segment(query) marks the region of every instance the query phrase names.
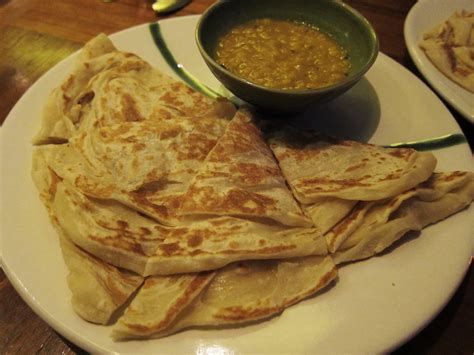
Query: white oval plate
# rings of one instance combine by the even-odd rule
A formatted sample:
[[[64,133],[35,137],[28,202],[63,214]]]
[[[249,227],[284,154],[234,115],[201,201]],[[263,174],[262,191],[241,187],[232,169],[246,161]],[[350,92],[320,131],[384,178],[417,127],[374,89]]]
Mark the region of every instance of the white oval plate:
[[[432,28],[448,19],[454,11],[463,9],[474,11],[474,0],[420,0],[411,9],[405,21],[404,28],[404,35],[407,48],[412,59],[419,70],[434,89],[451,105],[462,115],[471,122],[474,123],[474,94],[463,88],[447,77],[435,67],[427,57],[423,51],[418,45],[424,33]]]
[[[29,140],[39,128],[41,111],[50,90],[61,82],[71,69],[76,55],[72,55],[49,71],[28,90],[11,112],[1,130],[1,246],[5,272],[16,289],[34,311],[60,333],[89,352],[226,354],[231,353],[297,353],[386,352],[406,341],[430,321],[448,301],[464,277],[470,261],[473,209],[463,211],[442,222],[427,228],[416,238],[410,238],[398,247],[380,257],[342,267],[336,284],[325,291],[290,308],[278,316],[249,326],[218,330],[188,330],[162,339],[114,343],[109,336],[111,327],[92,325],[73,313],[66,281],[67,270],[62,259],[57,237],[30,177],[32,147]],[[328,106],[325,112],[350,114],[353,122],[364,122],[362,112],[376,112],[378,116],[369,141],[381,144],[403,141],[409,141],[461,131],[445,106],[421,81],[387,56],[380,54],[374,66],[367,74],[361,90],[356,87]],[[216,87],[217,83],[201,58],[194,41],[194,30],[198,17],[192,16],[161,21],[162,32],[177,60],[198,78],[207,84]],[[112,35],[112,39],[119,49],[134,52],[164,71],[173,74],[153,43],[147,24]],[[473,170],[470,151],[467,143],[434,152],[439,160],[439,170]],[[367,102],[367,87],[376,95]],[[364,105],[376,105],[373,110],[363,110]]]

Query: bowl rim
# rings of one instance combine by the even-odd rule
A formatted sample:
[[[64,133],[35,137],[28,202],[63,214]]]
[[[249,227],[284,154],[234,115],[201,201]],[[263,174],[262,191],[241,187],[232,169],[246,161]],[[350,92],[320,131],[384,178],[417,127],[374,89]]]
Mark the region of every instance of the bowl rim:
[[[292,90],[271,88],[251,82],[231,72],[217,63],[212,56],[207,53],[202,44],[200,39],[202,30],[202,25],[205,19],[213,12],[217,11],[217,9],[225,3],[231,2],[228,0],[220,0],[213,4],[202,13],[198,21],[195,31],[195,40],[201,55],[205,58],[206,62],[221,71],[235,80],[246,84],[257,90],[270,92],[281,95],[295,95],[302,96],[320,94],[332,91],[333,89],[344,88],[356,82],[368,71],[375,61],[378,55],[380,48],[379,40],[376,32],[371,24],[360,12],[341,1],[337,0],[333,2],[356,18],[365,25],[372,39],[372,53],[365,65],[356,73],[334,84],[314,89],[304,89]]]

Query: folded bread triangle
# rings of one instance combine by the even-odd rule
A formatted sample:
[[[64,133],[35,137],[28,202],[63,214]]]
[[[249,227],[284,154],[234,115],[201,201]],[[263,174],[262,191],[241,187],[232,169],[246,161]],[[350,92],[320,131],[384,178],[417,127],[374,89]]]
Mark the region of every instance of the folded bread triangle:
[[[108,324],[112,321],[116,313],[134,294],[144,281],[144,278],[126,270],[120,269],[108,264],[86,252],[75,245],[65,236],[60,235],[60,243],[63,257],[69,272],[67,279],[68,286],[72,294],[71,303],[76,313],[86,320],[94,323],[103,324]]]
[[[199,171],[193,179],[181,203],[180,212],[184,216],[217,215],[227,215],[248,218],[268,218],[288,226],[311,226],[311,221],[303,212],[287,187],[285,180],[271,151],[263,138],[260,130],[255,123],[250,113],[244,109],[238,111],[236,115],[228,125],[226,130],[206,158]]]
[[[292,129],[287,129],[273,133],[269,140],[270,146],[275,155],[281,169],[297,200],[305,204],[312,204],[324,197],[334,197],[348,200],[363,201],[378,200],[396,195],[409,189],[428,179],[431,175],[436,165],[436,160],[431,152],[421,152],[408,148],[389,148],[353,141],[331,138],[308,132],[303,132]]]
[[[284,176],[294,195],[302,205],[303,209],[320,231],[325,234],[350,212],[359,201],[376,201],[395,196],[416,186],[430,177],[436,165],[436,160],[432,153],[403,148],[387,148],[358,142],[327,137],[311,132],[303,132],[293,128],[287,128],[273,131],[267,138]]]
[[[43,194],[50,195],[50,208],[55,217],[56,222],[74,243],[95,256],[113,265],[133,271],[143,276],[154,275],[167,275],[216,269],[235,261],[249,259],[271,259],[313,255],[327,255],[326,243],[321,233],[315,228],[290,227],[277,223],[266,223],[226,216],[210,218],[179,226],[165,226],[116,201],[91,198],[83,194],[67,181],[50,179],[51,186],[43,185]],[[50,170],[43,169],[44,174],[50,174]],[[41,182],[49,179],[36,177]]]
[[[337,264],[345,262],[368,258],[384,250],[410,231],[419,231],[430,224],[435,223],[459,211],[469,205],[474,198],[474,174],[466,172],[447,172],[443,173],[435,173],[429,180],[415,188],[391,198],[376,202],[362,202],[344,219],[331,231],[325,235],[328,245]]]

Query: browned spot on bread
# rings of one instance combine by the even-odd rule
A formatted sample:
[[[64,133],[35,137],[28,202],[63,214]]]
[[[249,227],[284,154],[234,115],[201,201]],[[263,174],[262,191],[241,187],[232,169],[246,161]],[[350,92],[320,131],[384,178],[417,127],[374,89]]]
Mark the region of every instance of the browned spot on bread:
[[[61,89],[62,91],[66,91],[70,89],[73,85],[75,80],[75,75],[70,75],[65,82],[61,85]]]
[[[129,225],[127,221],[117,220],[117,225],[119,229],[126,229],[130,226]]]
[[[134,145],[133,143],[132,150],[135,153],[141,152],[140,151],[145,149],[146,147],[147,146],[143,143],[135,143]]]
[[[197,234],[194,234],[189,237],[187,242],[188,246],[193,247],[195,247],[201,244],[203,240],[203,238],[202,236]]]
[[[132,286],[137,286],[137,281],[133,280],[129,277],[125,277],[123,273],[117,272],[119,271],[114,268],[112,276],[109,272],[104,280],[103,278],[103,284],[115,305],[118,306],[122,305],[129,295],[127,292],[122,291],[119,285],[122,283],[125,283]]]
[[[197,176],[196,174],[196,179],[202,179],[219,178],[230,178],[230,174],[228,172],[220,171],[216,171],[208,170],[210,171],[206,171],[200,172]]]
[[[178,243],[174,242],[176,243],[165,243],[160,245],[159,248],[164,252],[166,256],[169,256],[174,254],[178,251],[182,249],[181,248]]]
[[[90,213],[92,212],[92,213],[96,211],[96,207],[91,203],[86,201],[80,204],[81,208],[82,208],[86,211]]]
[[[360,164],[356,164],[349,167],[344,171],[348,172],[353,171],[364,167],[367,165],[364,163],[358,163]]]
[[[152,113],[151,118],[153,119],[168,120],[174,117],[172,115],[168,110],[161,108],[159,108]]]
[[[389,150],[388,154],[397,158],[401,158],[407,160],[408,160],[408,158],[416,152],[415,150],[406,148],[396,148],[398,149]]]
[[[222,218],[220,219],[212,219],[208,222],[211,224],[215,226],[219,226],[227,224],[229,222],[227,218]]]
[[[262,215],[273,207],[277,202],[277,201],[267,196],[252,192],[237,188],[228,190],[224,195],[220,195],[215,192],[213,187],[208,186],[199,188],[195,186],[191,186],[188,191],[188,194],[194,198],[183,201],[182,209],[186,211],[203,210],[207,212],[219,212],[226,211],[231,213],[236,211],[256,215]]]
[[[150,235],[152,233],[151,230],[145,227],[140,227],[140,229],[142,233],[142,235]]]
[[[234,176],[236,181],[244,184],[253,186],[258,184],[266,178],[271,177],[280,176],[281,174],[280,170],[275,166],[275,168],[270,167],[266,166],[260,166],[256,164],[252,163],[244,163],[240,162],[235,164],[231,169],[231,176]]]
[[[93,197],[106,198],[110,197],[110,196],[115,189],[114,185],[101,186],[90,180],[86,176],[80,175],[75,178],[74,183],[77,188],[81,190],[86,194]]]
[[[439,180],[442,180],[447,182],[450,181],[454,180],[460,177],[466,176],[467,174],[467,172],[459,171],[455,171],[448,174],[445,174],[439,175]]]
[[[169,217],[168,209],[164,206],[159,205],[151,203],[146,197],[146,192],[138,190],[138,191],[128,193],[128,194],[134,202],[143,207],[146,209],[151,210],[156,213],[163,217]]]
[[[123,94],[122,97],[122,113],[125,120],[131,122],[140,121],[144,120],[144,119],[136,108],[134,99],[128,94]]]
[[[49,172],[50,174],[50,178],[51,180],[49,185],[48,192],[52,199],[55,195],[56,194],[57,188],[58,183],[62,181],[63,179],[55,173],[55,171],[48,167]]]
[[[183,105],[182,101],[179,100],[177,95],[171,92],[167,92],[159,98],[163,101],[168,105],[174,107],[179,107]]]
[[[84,105],[91,102],[93,99],[95,95],[94,91],[89,91],[85,93],[77,100],[77,104],[82,105]]]
[[[222,253],[227,254],[234,254],[238,253],[247,254],[266,254],[270,255],[290,250],[296,248],[296,246],[294,245],[278,245],[280,246],[268,247],[259,249],[251,250],[243,250],[241,249],[237,251],[233,250],[225,250],[221,251]]]
[[[139,242],[130,241],[129,239],[123,238],[121,234],[117,233],[115,236],[101,237],[97,237],[93,235],[89,235],[88,238],[100,244],[107,246],[112,247],[123,250],[126,250],[133,253],[144,256],[148,256],[147,255]]]
[[[399,172],[398,174],[394,173],[391,173],[387,175],[378,179],[378,181],[383,181],[394,180],[399,178],[401,174]]]
[[[181,130],[175,128],[173,129],[166,130],[160,133],[160,139],[164,140],[177,137],[181,132]]]
[[[186,144],[184,145],[173,143],[170,144],[170,148],[175,152],[178,160],[192,160],[203,161],[214,146],[217,140],[212,138],[208,138],[205,134],[197,133],[192,133],[188,135]]]
[[[326,191],[337,191],[347,187],[364,186],[369,186],[371,185],[363,182],[363,180],[368,177],[363,177],[359,179],[352,179],[336,180],[328,178],[320,178],[306,179],[299,183],[295,183],[295,187],[302,189],[306,192],[317,192],[323,189]]]
[[[71,99],[68,95],[64,94],[63,93],[62,97],[65,102],[66,105],[70,105],[69,104],[71,100]]]
[[[443,43],[442,46],[447,56],[451,69],[451,71],[455,71],[457,67],[457,61],[456,56],[453,50],[452,46],[447,43]]]
[[[106,142],[111,141],[118,138],[130,131],[130,125],[124,124],[120,124],[122,125],[118,125],[111,127],[101,128],[100,133],[101,136]]]
[[[139,71],[141,70],[150,68],[150,65],[142,60],[135,56],[137,60],[133,60],[122,63],[118,66],[114,68],[115,71],[119,73],[129,73],[132,71]]]
[[[227,307],[218,313],[214,314],[214,318],[230,321],[236,322],[243,321],[247,321],[255,319],[258,319],[269,316],[275,313],[281,312],[284,308],[283,306],[273,307],[269,307],[255,308],[247,309],[243,307],[238,306],[236,307]]]

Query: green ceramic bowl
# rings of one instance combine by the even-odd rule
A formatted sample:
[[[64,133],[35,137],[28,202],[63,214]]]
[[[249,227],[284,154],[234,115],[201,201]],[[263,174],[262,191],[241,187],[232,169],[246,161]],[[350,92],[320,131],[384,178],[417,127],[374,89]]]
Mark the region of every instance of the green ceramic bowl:
[[[294,112],[303,110],[309,106],[330,100],[343,93],[355,84],[364,75],[374,62],[378,53],[379,46],[376,34],[369,22],[359,13],[347,5],[339,1],[331,0],[221,0],[212,5],[200,18],[196,31],[196,41],[201,54],[212,72],[223,85],[239,98],[262,109],[278,112]],[[259,18],[289,19],[314,25],[322,31],[332,36],[347,52],[351,63],[351,69],[347,78],[336,84],[315,90],[284,90],[272,89],[252,83],[230,72],[217,63],[214,58],[218,39],[226,33],[233,27],[244,22]]]

